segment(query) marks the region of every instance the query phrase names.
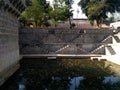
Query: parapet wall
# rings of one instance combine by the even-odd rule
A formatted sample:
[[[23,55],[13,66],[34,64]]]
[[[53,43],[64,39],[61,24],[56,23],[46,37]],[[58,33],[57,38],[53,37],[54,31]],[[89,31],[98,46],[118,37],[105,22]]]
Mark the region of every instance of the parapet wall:
[[[2,82],[5,82],[7,78],[13,74],[19,67],[19,63],[18,63],[20,58],[19,57],[19,53],[18,36],[18,23],[17,18],[20,14],[25,8],[25,3],[24,1],[26,0],[0,0],[0,85],[4,83]]]
[[[20,38],[19,40],[20,46],[20,53],[23,54],[56,54],[89,54],[101,44],[105,44],[106,43],[101,43],[106,37],[113,34],[113,31],[111,30],[88,30],[72,29],[74,30],[66,29],[59,29],[49,28],[47,29],[21,29],[19,34]]]

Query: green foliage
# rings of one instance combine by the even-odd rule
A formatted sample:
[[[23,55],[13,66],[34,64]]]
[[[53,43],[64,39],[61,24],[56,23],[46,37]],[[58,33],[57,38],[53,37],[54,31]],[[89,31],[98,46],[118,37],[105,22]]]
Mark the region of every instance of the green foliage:
[[[31,20],[34,21],[36,26],[38,25],[42,26],[45,22],[46,24],[49,18],[48,14],[50,10],[51,12],[52,8],[53,7],[48,6],[46,9],[45,5],[41,3],[37,0],[31,0],[32,2],[32,6],[28,6],[26,10],[23,12],[21,17],[25,17],[27,20]],[[45,12],[48,11],[48,13]]]
[[[56,25],[57,27],[58,21],[65,21],[72,16],[72,9],[71,11],[72,0],[54,0],[53,8],[52,6],[50,6],[47,2],[46,4],[46,0],[31,0],[32,2],[32,6],[27,7],[27,9],[22,13],[22,17],[26,18],[27,20],[32,21],[30,20],[34,21],[36,26],[48,26],[50,25],[49,21],[50,19],[53,23],[55,27]]]
[[[68,20],[68,17],[69,19],[72,15],[72,11],[70,11],[71,9],[71,4],[72,6],[71,2],[68,3],[69,0],[54,0],[53,10],[50,14],[50,18],[51,17],[53,21],[55,26],[57,26],[57,22],[60,21],[64,21]],[[72,1],[73,0],[71,0],[71,1]]]
[[[119,4],[120,6],[120,1],[118,0],[82,0],[77,4],[80,5],[83,11],[91,22],[92,23],[95,19],[99,28],[100,26],[100,25],[102,22],[102,20],[107,18],[107,14],[108,12],[113,13],[116,11],[120,11]]]
[[[67,16],[69,21],[70,27],[71,29],[72,24],[71,26],[72,22],[71,24],[71,18],[70,20],[71,16],[73,16],[72,12],[73,12],[72,8],[73,0],[65,0],[65,2],[68,8],[68,12]]]
[[[70,28],[74,28],[76,26],[75,23],[71,23],[71,24]]]
[[[113,16],[112,16],[108,18],[110,22],[111,21],[114,21],[115,20]]]

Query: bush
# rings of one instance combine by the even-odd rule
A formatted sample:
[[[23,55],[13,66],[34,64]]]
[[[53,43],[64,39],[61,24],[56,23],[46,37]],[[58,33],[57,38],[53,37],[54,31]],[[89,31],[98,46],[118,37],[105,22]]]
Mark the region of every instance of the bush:
[[[70,27],[70,28],[74,28],[76,26],[75,23],[72,23]]]

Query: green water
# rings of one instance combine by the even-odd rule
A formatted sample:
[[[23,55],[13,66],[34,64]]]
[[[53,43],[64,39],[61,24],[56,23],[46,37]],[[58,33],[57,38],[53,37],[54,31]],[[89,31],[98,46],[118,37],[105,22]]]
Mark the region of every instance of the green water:
[[[24,59],[20,61],[21,65],[21,68],[1,87],[0,86],[0,90],[120,90],[120,85],[119,78],[114,76],[114,72],[111,71],[109,67],[110,66],[105,67],[105,63],[102,61],[90,61],[89,58],[85,58],[87,59],[59,59],[55,60],[39,59]],[[25,89],[20,89],[21,85],[23,85]],[[108,79],[105,79],[106,78]]]

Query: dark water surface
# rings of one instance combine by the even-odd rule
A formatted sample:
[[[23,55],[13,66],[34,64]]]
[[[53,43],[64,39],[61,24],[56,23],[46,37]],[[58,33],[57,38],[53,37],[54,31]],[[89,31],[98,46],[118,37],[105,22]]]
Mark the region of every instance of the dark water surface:
[[[20,61],[21,65],[21,68],[10,78],[7,81],[4,85],[0,87],[0,90],[120,90],[120,82],[118,77],[114,76],[114,73],[110,70],[109,66],[105,66],[105,63],[102,61],[90,61],[89,58],[83,59],[59,59],[55,60],[39,59],[32,59],[26,58],[28,59],[23,59]]]

